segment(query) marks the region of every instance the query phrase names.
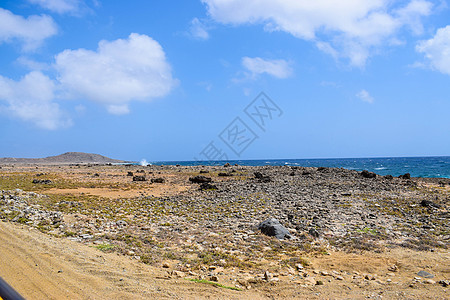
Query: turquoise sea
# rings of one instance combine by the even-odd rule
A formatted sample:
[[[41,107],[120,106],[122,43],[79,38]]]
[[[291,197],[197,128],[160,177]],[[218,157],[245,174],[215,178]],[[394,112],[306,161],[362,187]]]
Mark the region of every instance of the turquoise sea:
[[[443,157],[398,157],[376,158],[350,158],[328,159],[283,159],[247,160],[219,161],[179,161],[151,162],[151,164],[158,165],[224,165],[227,161],[231,164],[237,164],[247,166],[263,166],[267,165],[274,166],[280,166],[284,165],[291,166],[316,167],[325,167],[342,168],[361,171],[365,169],[380,175],[385,175],[389,174],[394,176],[398,176],[409,172],[414,177],[431,177],[450,178],[450,156]]]

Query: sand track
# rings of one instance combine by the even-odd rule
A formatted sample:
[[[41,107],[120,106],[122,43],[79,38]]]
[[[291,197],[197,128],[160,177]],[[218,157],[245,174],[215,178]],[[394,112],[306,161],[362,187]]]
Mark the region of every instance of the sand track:
[[[191,283],[182,279],[162,279],[168,276],[166,271],[152,267],[112,253],[104,253],[94,248],[64,239],[59,239],[45,235],[32,228],[4,222],[0,222],[0,276],[27,299],[178,299],[207,298],[214,295],[214,298],[236,298],[236,292]]]

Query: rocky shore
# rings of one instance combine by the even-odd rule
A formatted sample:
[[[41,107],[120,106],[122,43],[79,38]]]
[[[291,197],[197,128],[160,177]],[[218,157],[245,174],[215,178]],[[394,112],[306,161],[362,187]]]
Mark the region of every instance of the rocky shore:
[[[53,166],[28,166],[6,165],[1,169],[0,194],[0,219],[32,226],[48,234],[89,244],[103,251],[121,253],[144,263],[169,269],[168,276],[222,282],[236,289],[247,289],[281,281],[305,287],[326,284],[332,281],[363,287],[374,282],[380,286],[391,285],[400,266],[393,261],[386,262],[384,274],[365,273],[355,269],[318,270],[311,257],[325,257],[332,253],[372,253],[381,254],[391,251],[416,251],[420,253],[446,252],[449,246],[450,230],[448,203],[450,196],[450,180],[410,178],[407,174],[398,178],[342,169],[290,167],[196,166],[91,166],[87,165]],[[413,270],[401,284],[411,287],[430,284],[445,292],[450,270],[443,268],[432,278],[421,277]],[[286,233],[272,237],[271,229],[262,230],[260,223],[274,218]]]

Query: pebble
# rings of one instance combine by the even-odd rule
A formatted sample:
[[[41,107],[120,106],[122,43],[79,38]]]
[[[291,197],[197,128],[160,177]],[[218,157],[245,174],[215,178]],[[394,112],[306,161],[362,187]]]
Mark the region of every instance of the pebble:
[[[267,282],[268,281],[273,277],[272,274],[270,274],[267,270],[264,274],[264,278]]]
[[[173,275],[179,278],[183,278],[185,277],[185,273],[181,271],[175,270],[173,272],[172,270],[172,275]]]

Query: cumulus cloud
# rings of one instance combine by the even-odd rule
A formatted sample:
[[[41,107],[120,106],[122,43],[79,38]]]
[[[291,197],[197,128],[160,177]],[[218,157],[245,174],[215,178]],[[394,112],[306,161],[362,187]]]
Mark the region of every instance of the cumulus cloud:
[[[432,3],[424,0],[410,0],[405,7],[392,6],[392,1],[384,0],[340,0],[338,6],[334,1],[324,0],[311,1],[307,0],[249,0],[245,1],[233,0],[201,0],[206,4],[208,12],[211,18],[220,23],[237,25],[246,24],[263,24],[266,31],[282,31],[287,32],[298,38],[316,42],[319,49],[336,56],[349,58],[351,65],[362,67],[366,62],[373,48],[379,47],[391,40],[395,41],[400,29],[407,26],[415,33],[420,33],[422,29],[421,18],[431,13]]]
[[[355,95],[361,100],[365,102],[370,103],[370,104],[374,102],[374,98],[369,94],[369,92],[364,89],[362,90]]]
[[[117,114],[124,114],[129,112],[128,104],[133,100],[139,100],[143,101],[167,95],[177,82],[172,76],[171,67],[160,44],[148,36],[133,33],[126,39],[120,39],[113,41],[100,41],[97,51],[83,49],[73,50],[65,50],[56,56],[56,61],[54,66],[58,72],[58,80],[65,91],[74,98],[85,98],[105,105],[110,113]]]
[[[430,65],[433,69],[437,70],[442,73],[450,75],[450,25],[443,28],[438,29],[435,35],[431,39],[419,42],[416,48],[417,51],[424,54]]]
[[[80,7],[83,3],[83,1],[81,0],[28,0],[30,3],[38,5],[44,8],[53,12],[61,14],[68,13],[74,13],[79,11]]]
[[[176,84],[177,80],[172,78],[171,67],[160,44],[148,36],[133,33],[126,39],[120,39],[112,41],[101,41],[96,51],[83,49],[71,50],[66,50],[56,55],[54,64],[48,70],[57,75],[52,79],[40,72],[35,70],[29,73],[20,80],[16,81],[0,76],[0,105],[11,115],[25,121],[30,122],[44,129],[56,129],[71,126],[72,122],[65,112],[61,110],[58,101],[66,98],[93,101],[104,105],[110,113],[119,115],[129,113],[129,103],[134,100],[147,101],[153,98],[166,96]],[[26,59],[22,59],[28,67],[37,66]],[[79,112],[80,105],[74,109]]]
[[[19,41],[23,46],[23,50],[28,51],[34,50],[41,45],[44,40],[56,34],[57,32],[57,26],[50,16],[43,15],[41,16],[33,15],[26,18],[22,17],[0,7],[0,43],[5,42]]]
[[[254,78],[258,75],[265,73],[274,77],[282,79],[287,78],[292,75],[292,70],[287,61],[281,59],[275,60],[263,59],[259,57],[252,58],[248,57],[244,57],[242,60],[242,65],[251,73],[249,77]]]
[[[194,18],[191,22],[189,31],[191,36],[197,39],[205,40],[209,39],[209,34],[206,27],[198,18]]]
[[[22,120],[32,123],[43,129],[48,129],[52,130],[70,126],[72,123],[71,119],[66,116],[57,103],[53,101],[55,97],[54,93],[55,89],[55,85],[53,81],[42,73],[37,71],[33,71],[24,76],[20,81],[16,81],[0,76],[0,99],[7,102],[6,111],[11,115]]]

